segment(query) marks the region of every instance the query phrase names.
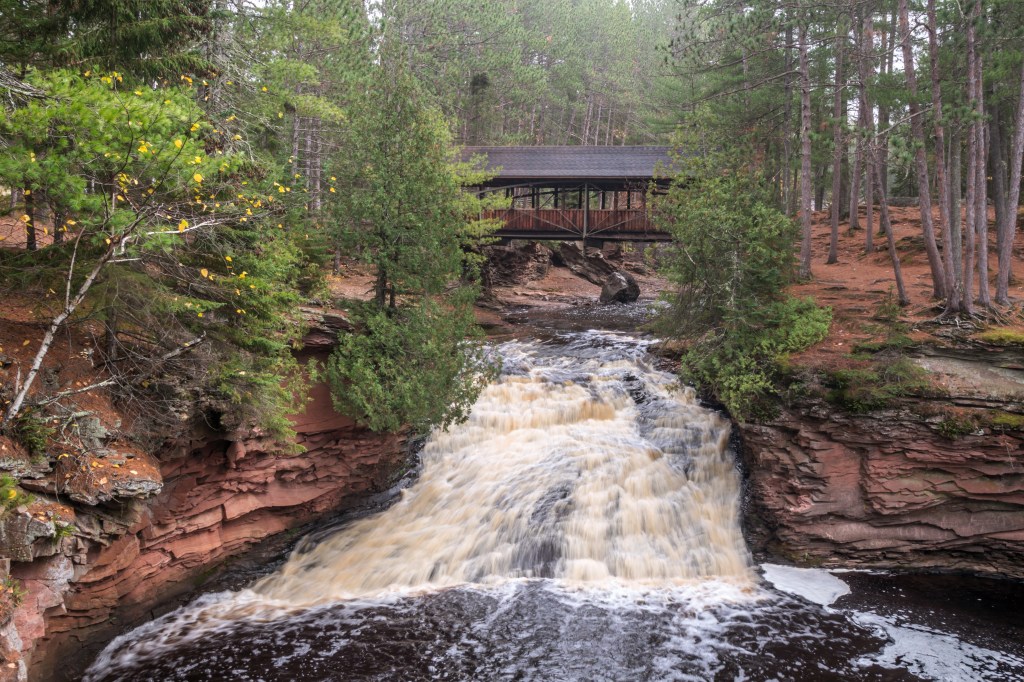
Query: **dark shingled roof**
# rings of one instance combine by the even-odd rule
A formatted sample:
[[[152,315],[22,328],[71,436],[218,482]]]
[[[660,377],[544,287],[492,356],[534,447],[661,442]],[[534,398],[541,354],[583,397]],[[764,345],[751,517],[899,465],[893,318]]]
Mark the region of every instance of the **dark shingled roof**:
[[[665,168],[670,168],[669,146],[522,146],[500,147],[463,147],[463,158],[468,159],[473,156],[485,154],[488,160],[487,165],[489,169],[500,168],[496,180],[612,180],[627,179],[646,180],[655,177],[655,169],[659,164]],[[665,177],[664,170],[658,177]]]

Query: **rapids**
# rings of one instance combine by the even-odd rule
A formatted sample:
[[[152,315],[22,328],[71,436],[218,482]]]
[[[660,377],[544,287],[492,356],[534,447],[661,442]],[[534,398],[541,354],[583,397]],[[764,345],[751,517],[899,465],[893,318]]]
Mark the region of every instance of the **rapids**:
[[[835,588],[821,606],[768,588],[761,581],[744,545],[739,519],[741,484],[729,446],[729,422],[697,401],[693,391],[653,365],[645,342],[624,333],[559,333],[547,341],[512,341],[493,347],[503,366],[501,378],[483,392],[466,423],[432,435],[422,451],[422,476],[392,507],[301,545],[281,568],[242,591],[205,595],[192,604],[120,636],[105,649],[86,675],[91,682],[122,680],[868,680],[942,679],[943,671],[964,669],[964,679],[1001,680],[1024,671],[1024,659],[969,644],[946,668],[913,663],[913,654],[902,654],[888,621],[853,618],[827,606],[845,591]],[[773,568],[780,581],[831,584],[829,575],[810,577]]]

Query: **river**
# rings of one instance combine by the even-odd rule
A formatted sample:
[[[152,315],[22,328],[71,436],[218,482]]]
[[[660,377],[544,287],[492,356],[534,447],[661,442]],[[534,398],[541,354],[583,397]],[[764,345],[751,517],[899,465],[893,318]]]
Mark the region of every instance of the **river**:
[[[554,331],[540,338],[508,341],[492,347],[503,363],[502,377],[483,392],[467,422],[430,438],[424,446],[420,479],[390,507],[301,545],[277,571],[242,590],[211,594],[113,640],[87,672],[89,682],[124,680],[523,680],[999,680],[1024,679],[1024,645],[1015,647],[1024,625],[1014,612],[971,633],[954,623],[941,627],[935,614],[967,614],[964,599],[938,611],[905,595],[928,591],[883,575],[829,573],[753,563],[739,527],[741,485],[729,439],[730,423],[700,402],[647,354],[649,341],[618,331]],[[984,588],[973,605],[983,622],[999,604]]]

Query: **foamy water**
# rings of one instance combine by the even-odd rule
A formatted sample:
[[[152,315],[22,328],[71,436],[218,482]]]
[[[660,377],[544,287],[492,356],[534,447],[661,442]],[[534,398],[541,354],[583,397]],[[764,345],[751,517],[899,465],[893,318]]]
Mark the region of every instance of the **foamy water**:
[[[750,561],[738,523],[740,482],[729,447],[729,423],[698,403],[692,391],[652,366],[644,343],[623,335],[593,332],[567,335],[553,343],[511,342],[494,349],[503,360],[503,377],[484,391],[466,423],[432,436],[422,451],[422,477],[388,510],[354,522],[310,548],[295,553],[281,568],[246,590],[210,595],[114,640],[91,667],[87,680],[585,680],[815,679],[826,670],[830,679],[927,679],[936,666],[905,669],[905,654],[885,625],[867,618],[859,624],[836,612],[764,588]],[[777,567],[769,570],[783,587],[825,605],[844,592],[840,581],[821,572],[805,574]],[[1013,656],[993,663],[994,675],[1015,669]],[[974,647],[968,654],[990,664]]]

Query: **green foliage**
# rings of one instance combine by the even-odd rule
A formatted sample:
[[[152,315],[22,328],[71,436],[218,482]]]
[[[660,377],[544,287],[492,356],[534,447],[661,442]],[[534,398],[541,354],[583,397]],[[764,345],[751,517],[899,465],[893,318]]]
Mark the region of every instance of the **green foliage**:
[[[950,440],[956,440],[965,436],[976,432],[979,427],[976,420],[968,416],[959,416],[953,415],[947,417],[937,424],[936,428],[940,435]]]
[[[898,334],[876,341],[868,341],[856,343],[853,347],[853,353],[859,353],[874,354],[886,351],[904,351],[917,345],[912,339],[904,334]]]
[[[682,359],[684,377],[706,388],[738,418],[764,416],[770,411],[769,400],[776,392],[779,358],[820,341],[827,333],[831,318],[830,310],[817,307],[812,300],[788,298],[784,290],[793,272],[792,248],[795,235],[795,224],[773,207],[762,178],[741,162],[744,149],[724,150],[708,138],[703,127],[695,127],[680,138],[679,173],[665,196],[651,196],[654,223],[674,236],[674,243],[665,251],[663,273],[675,287],[668,312],[655,324],[661,333],[693,341]]]
[[[52,96],[15,109],[0,125],[9,153],[0,156],[0,182],[28,190],[37,207],[47,206],[54,217],[55,245],[37,252],[0,252],[0,274],[7,286],[40,291],[46,312],[68,278],[73,292],[97,262],[106,265],[73,319],[101,320],[110,339],[103,349],[112,370],[134,373],[119,383],[123,392],[148,394],[143,401],[130,394],[121,396],[155,418],[168,418],[165,406],[146,390],[153,375],[178,374],[192,395],[212,391],[228,405],[235,425],[248,421],[286,439],[291,433],[286,416],[297,408],[296,398],[281,383],[299,373],[290,348],[302,331],[291,313],[301,299],[301,287],[308,278],[299,234],[279,222],[294,208],[293,180],[229,147],[196,101],[197,89],[187,77],[174,87],[126,89],[121,74],[50,72],[32,78]],[[36,215],[23,216],[26,227],[36,228]],[[35,234],[45,237],[44,225]]]
[[[406,424],[422,430],[463,421],[488,375],[471,310],[478,289],[471,283],[478,263],[471,254],[491,227],[472,218],[480,212],[475,199],[461,191],[470,169],[453,163],[449,134],[442,118],[424,102],[417,86],[406,76],[380,69],[371,95],[352,111],[352,153],[338,163],[337,174],[347,179],[346,185],[328,205],[342,228],[336,237],[372,265],[377,273],[373,302],[352,306],[352,318],[361,333],[342,336],[326,367],[336,407],[374,429],[394,431]]]
[[[54,436],[55,430],[46,420],[39,417],[32,411],[25,411],[17,418],[10,427],[11,436],[22,445],[34,460],[42,459],[46,456],[49,443]]]
[[[927,371],[906,357],[881,358],[866,367],[834,370],[826,374],[825,385],[831,389],[827,395],[828,400],[853,413],[865,413],[891,407],[898,398],[913,395],[932,395],[935,390],[928,378]]]
[[[29,503],[33,498],[18,487],[15,479],[8,475],[4,474],[0,476],[0,517],[4,513],[10,510]]]
[[[419,304],[406,306],[395,312],[370,306],[358,315],[365,327],[360,334],[344,334],[339,339],[339,346],[327,363],[326,376],[331,386],[335,406],[342,412],[353,416],[375,431],[396,431],[406,424],[421,432],[464,421],[479,392],[492,377],[492,370],[486,362],[480,345],[472,339],[477,336],[471,311],[464,309],[457,315],[443,303],[424,298]]]
[[[211,0],[87,0],[76,2],[40,2],[36,0],[0,0],[0,65],[7,63],[13,70],[28,67],[56,67],[74,64],[96,65],[101,68],[127,70],[143,81],[158,78],[176,77],[181,73],[196,73],[208,70],[211,64],[201,56],[200,42],[211,29]]]
[[[77,528],[74,524],[56,521],[54,523],[55,532],[54,539],[58,541],[66,537],[72,537],[77,532]]]
[[[687,350],[681,358],[683,378],[704,388],[722,402],[736,419],[757,419],[769,417],[773,409],[771,399],[777,394],[781,375],[785,372],[786,355],[804,349],[826,337],[831,319],[831,309],[818,307],[811,299],[788,298],[768,304],[764,312],[765,325],[761,327],[743,326],[723,335],[705,336]]]

